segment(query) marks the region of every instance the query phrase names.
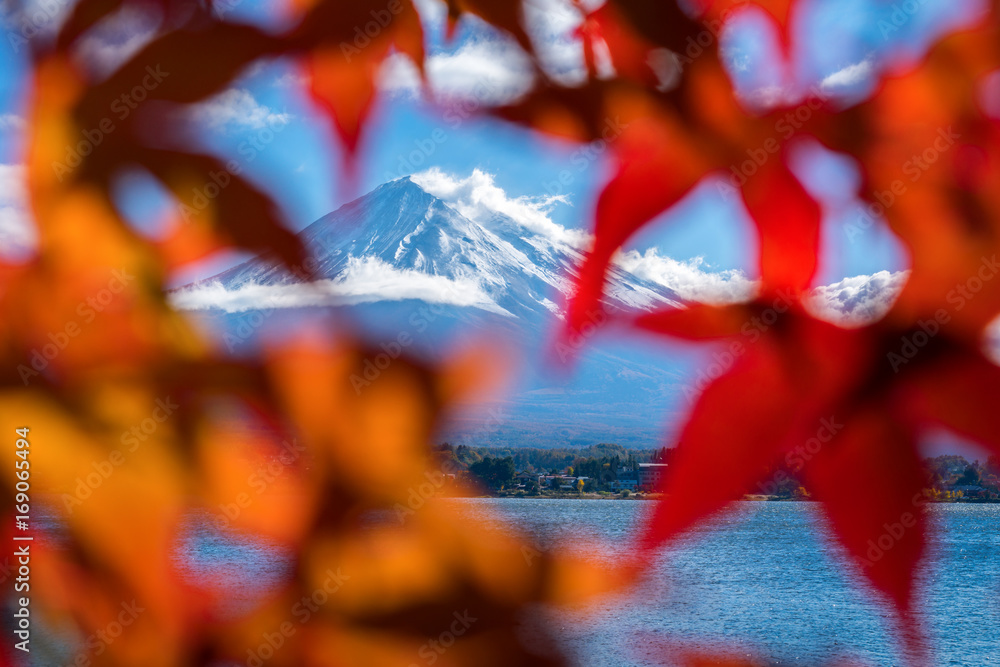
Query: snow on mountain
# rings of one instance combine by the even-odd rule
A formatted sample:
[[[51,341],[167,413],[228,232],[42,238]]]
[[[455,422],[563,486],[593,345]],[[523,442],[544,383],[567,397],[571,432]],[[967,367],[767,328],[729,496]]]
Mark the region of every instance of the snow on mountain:
[[[861,326],[882,318],[891,308],[907,280],[910,273],[905,271],[895,272],[882,271],[869,276],[858,276],[846,278],[836,283],[815,288],[807,304],[816,316],[844,326]]]
[[[307,286],[284,270],[275,259],[256,257],[216,276],[174,292],[172,299],[178,307],[190,309],[214,308],[234,312],[253,308],[264,300],[277,307],[336,305],[416,299],[432,303],[471,307],[515,318],[551,317],[568,289],[582,255],[577,249],[526,228],[498,211],[480,223],[465,217],[406,177],[383,185],[322,218],[299,233],[318,261],[315,281]],[[611,272],[607,303],[612,307],[649,309],[657,306],[679,304],[682,300],[670,289],[616,266]]]
[[[175,292],[170,296],[174,306],[184,310],[199,310],[216,309],[230,313],[239,313],[254,310],[281,308],[285,309],[337,306],[351,306],[388,301],[415,300],[461,307],[470,307],[510,317],[511,313],[496,305],[492,297],[484,291],[478,281],[468,278],[453,279],[412,269],[399,269],[376,257],[348,257],[344,270],[333,279],[321,279],[308,283],[287,281],[273,282],[255,280],[253,275],[247,281],[231,288],[216,278]]]

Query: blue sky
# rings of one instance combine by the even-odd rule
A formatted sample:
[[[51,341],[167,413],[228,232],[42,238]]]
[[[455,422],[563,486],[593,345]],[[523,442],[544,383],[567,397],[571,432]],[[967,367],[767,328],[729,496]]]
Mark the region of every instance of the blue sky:
[[[564,198],[543,207],[555,223],[570,228],[588,228],[597,194],[611,172],[607,151],[581,160],[581,147],[538,136],[490,118],[444,119],[417,88],[413,67],[399,55],[384,67],[382,98],[367,132],[356,190],[348,190],[341,172],[342,155],[328,123],[301,91],[301,77],[294,63],[279,60],[254,66],[226,92],[190,113],[210,151],[241,162],[250,178],[269,191],[282,206],[288,225],[296,230],[390,178],[434,167],[461,180],[477,169],[493,176],[495,184],[513,199],[530,198],[543,202],[561,170],[572,170],[575,180],[559,192]],[[807,0],[797,25],[804,44],[791,82],[774,66],[773,30],[758,9],[746,10],[721,39],[738,92],[752,107],[818,84],[845,100],[864,98],[881,70],[904,65],[884,59],[890,48],[907,43],[911,60],[919,56],[928,39],[976,11],[979,2],[911,1],[915,11],[893,15],[894,7],[874,0]],[[431,89],[437,97],[498,103],[515,97],[531,84],[525,58],[517,47],[474,21],[465,21],[454,44],[443,44],[443,6],[435,0],[420,0],[429,45]],[[740,270],[752,278],[756,250],[753,232],[739,204],[724,201],[708,182],[634,241],[640,249],[655,248],[659,255],[696,263],[705,272]],[[906,269],[906,255],[880,223],[868,228],[852,242],[843,229],[859,217],[858,209],[843,205],[830,209],[824,231],[825,250],[818,284],[829,284],[847,277]],[[532,0],[528,10],[539,26],[533,33],[549,73],[571,83],[582,75],[579,45],[567,35],[580,18],[560,0]],[[23,53],[0,49],[0,179],[15,177],[20,157],[26,86]],[[850,161],[814,147],[799,164],[799,175],[831,202],[849,197],[857,181]],[[108,68],[142,43],[154,24],[140,17],[128,17],[117,30],[107,30],[81,47],[81,52]],[[118,202],[137,226],[153,234],[148,222],[167,199],[139,175],[122,180]],[[244,0],[226,18],[280,28],[276,4],[265,0]],[[0,242],[12,234],[10,219],[18,207],[14,184],[0,184],[0,204],[9,221],[0,224]],[[211,273],[237,258],[231,254],[176,277],[179,282]],[[9,30],[17,30],[17,20],[8,20]]]

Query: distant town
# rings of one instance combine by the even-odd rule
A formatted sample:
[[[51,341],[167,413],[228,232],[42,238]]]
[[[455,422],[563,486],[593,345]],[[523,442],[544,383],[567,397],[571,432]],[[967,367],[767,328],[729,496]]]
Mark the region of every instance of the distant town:
[[[435,466],[458,489],[483,495],[502,497],[577,497],[640,498],[655,494],[670,465],[672,449],[636,450],[612,444],[601,444],[583,448],[489,448],[445,443],[435,448]],[[994,455],[984,463],[957,455],[944,455],[924,460],[926,478],[924,495],[930,502],[1000,502],[1000,461]],[[810,494],[795,472],[783,467],[762,470],[761,481],[757,488],[748,489],[744,498],[752,500],[811,500]]]

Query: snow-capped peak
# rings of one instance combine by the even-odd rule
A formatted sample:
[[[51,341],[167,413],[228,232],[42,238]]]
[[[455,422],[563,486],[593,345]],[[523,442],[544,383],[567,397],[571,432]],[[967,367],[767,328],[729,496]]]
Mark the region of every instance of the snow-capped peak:
[[[298,234],[317,260],[317,281],[307,305],[316,305],[317,288],[330,305],[408,299],[473,307],[517,317],[551,317],[555,304],[563,301],[582,255],[574,247],[531,230],[498,211],[481,222],[473,221],[427,191],[407,176],[384,184],[308,226]],[[301,291],[301,285],[273,259],[262,255],[181,291],[181,303],[192,307],[199,302],[193,292],[210,288],[215,298],[203,300],[205,307],[226,307],[234,300],[219,298],[226,293]],[[612,272],[608,303],[611,307],[648,308],[681,302],[670,289],[640,278],[620,268]],[[276,298],[275,303],[292,306],[296,299]],[[417,293],[411,288],[417,283],[423,286]],[[415,280],[420,275],[434,280]],[[463,292],[475,292],[475,299]]]

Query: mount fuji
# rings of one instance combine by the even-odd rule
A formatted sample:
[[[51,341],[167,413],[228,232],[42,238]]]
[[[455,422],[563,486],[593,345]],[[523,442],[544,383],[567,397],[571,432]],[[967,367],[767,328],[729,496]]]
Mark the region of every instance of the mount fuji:
[[[310,325],[362,338],[375,348],[406,340],[407,351],[432,361],[447,357],[458,345],[483,338],[516,351],[508,357],[520,361],[510,393],[492,404],[464,411],[440,437],[480,445],[574,446],[610,442],[632,447],[660,447],[688,409],[719,349],[655,340],[620,331],[604,337],[605,326],[571,347],[572,369],[554,361],[553,341],[563,316],[561,311],[589,241],[583,234],[555,224],[530,198],[510,199],[492,182],[492,177],[476,170],[469,179],[458,180],[434,170],[388,182],[309,225],[298,234],[313,258],[303,268],[314,277],[307,283],[286,270],[274,256],[262,255],[169,293],[174,306],[190,313],[236,355],[255,349],[264,336],[271,340]],[[704,300],[739,301],[750,297],[757,287],[737,271],[703,272],[699,260],[679,262],[651,251],[624,253],[612,263],[604,303],[607,312],[646,310]],[[817,316],[847,326],[859,326],[885,315],[908,278],[907,271],[881,271],[814,288],[806,304]],[[1000,344],[991,341],[992,355],[1000,360]],[[990,341],[1000,340],[999,322]]]
[[[556,302],[566,294],[583,254],[570,244],[554,240],[526,228],[508,216],[494,212],[490,218],[475,223],[413,182],[408,176],[381,186],[303,229],[299,235],[316,259],[314,289],[328,296],[330,305],[350,305],[366,302],[412,298],[477,309],[534,324],[559,314]],[[669,288],[643,279],[620,268],[611,269],[608,305],[613,308],[645,308],[682,303],[682,299]],[[230,294],[253,288],[290,286],[298,283],[276,260],[258,256],[201,283],[219,284]],[[282,290],[270,290],[276,298]]]
[[[297,328],[303,318],[325,317],[326,324],[350,322],[350,327],[376,345],[397,339],[404,331],[413,341],[411,351],[430,358],[442,357],[459,342],[485,331],[518,347],[524,364],[512,393],[500,402],[460,417],[442,436],[484,445],[562,446],[614,442],[629,446],[660,446],[666,408],[680,396],[686,363],[630,341],[610,341],[596,335],[579,348],[580,357],[572,372],[557,372],[547,358],[561,316],[560,309],[583,255],[572,242],[554,239],[495,211],[474,221],[406,177],[383,185],[314,222],[298,234],[313,255],[313,282],[303,283],[271,256],[257,256],[217,275],[174,291],[170,296],[176,307],[197,312],[197,317],[231,341],[250,346],[266,330]],[[684,303],[675,291],[614,266],[611,272],[605,305],[608,310],[647,309]]]

